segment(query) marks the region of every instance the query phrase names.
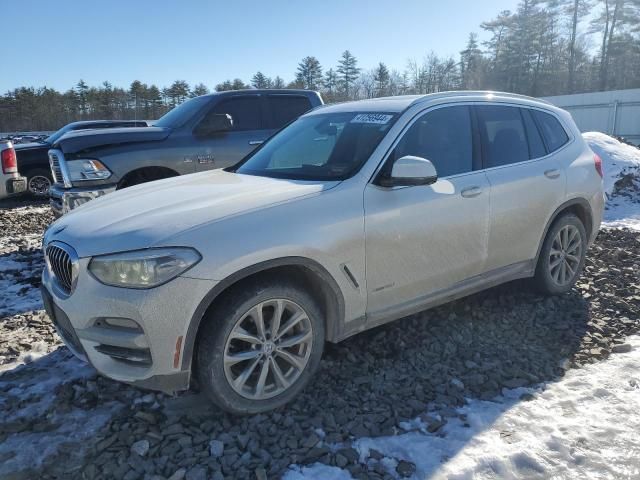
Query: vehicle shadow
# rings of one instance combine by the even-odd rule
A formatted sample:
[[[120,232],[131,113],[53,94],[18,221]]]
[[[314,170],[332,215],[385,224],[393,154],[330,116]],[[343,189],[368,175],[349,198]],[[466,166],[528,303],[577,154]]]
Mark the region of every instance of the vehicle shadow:
[[[360,334],[336,345],[327,344],[321,367],[315,378],[296,400],[276,411],[259,415],[240,417],[229,415],[212,406],[202,395],[192,392],[176,396],[150,395],[144,391],[101,377],[92,380],[91,402],[82,405],[82,396],[71,400],[76,406],[97,408],[116,401],[128,405],[126,409],[114,410],[111,418],[95,435],[83,436],[83,458],[73,457],[68,448],[55,450],[42,464],[48,474],[68,474],[72,464],[76,475],[90,465],[103,465],[112,458],[118,474],[126,473],[132,443],[142,439],[150,440],[151,452],[143,461],[147,471],[166,476],[173,474],[185,458],[193,457],[195,464],[239,478],[253,474],[254,468],[264,468],[270,478],[278,476],[293,464],[323,463],[337,465],[337,454],[348,452],[358,438],[394,435],[405,432],[400,426],[419,417],[422,429],[440,436],[448,419],[461,418],[456,408],[473,399],[500,401],[501,389],[530,386],[559,379],[585,341],[591,319],[589,303],[577,289],[561,297],[545,298],[530,292],[525,282],[513,282],[440,307],[405,318]],[[52,404],[73,389],[87,392],[85,375],[80,378],[60,379],[66,387],[54,387]],[[50,358],[53,352],[21,368],[19,377],[52,368]],[[358,458],[357,453],[345,466],[355,475],[372,467],[370,458]],[[212,439],[221,439],[227,452],[221,459],[205,455]],[[434,470],[415,472],[422,478],[429,478],[441,461],[433,459]],[[0,376],[0,391],[2,381],[19,381],[11,371]],[[153,422],[137,414],[140,410],[152,414]],[[107,451],[104,447],[104,439],[113,439]],[[178,444],[185,435],[192,439]],[[470,431],[469,440],[480,431]],[[0,423],[0,438],[5,434]],[[27,401],[21,407],[28,411]],[[0,402],[0,411],[7,406]]]

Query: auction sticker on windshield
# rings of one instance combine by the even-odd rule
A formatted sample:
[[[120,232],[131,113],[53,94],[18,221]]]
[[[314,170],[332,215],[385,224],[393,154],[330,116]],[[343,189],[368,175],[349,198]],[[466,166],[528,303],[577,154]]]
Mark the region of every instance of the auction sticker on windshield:
[[[382,125],[387,124],[394,116],[389,114],[375,113],[364,113],[356,115],[350,122],[351,123],[377,124]]]

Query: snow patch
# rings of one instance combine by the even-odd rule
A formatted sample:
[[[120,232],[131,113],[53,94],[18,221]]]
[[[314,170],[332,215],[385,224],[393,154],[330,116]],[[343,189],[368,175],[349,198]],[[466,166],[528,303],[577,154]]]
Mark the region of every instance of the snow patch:
[[[615,183],[628,173],[640,178],[640,149],[620,142],[614,138],[599,132],[585,132],[583,137],[593,151],[602,158],[604,173],[604,191],[609,199],[615,192]]]
[[[525,388],[504,391],[502,396],[493,401],[471,400],[457,411],[458,417],[451,419],[439,434],[416,431],[391,437],[361,438],[354,443],[365,463],[372,448],[386,455],[382,465],[392,467],[396,458],[416,464],[415,479],[487,479],[552,478],[563,479],[586,478],[640,478],[640,445],[637,440],[637,433],[640,429],[640,335],[626,339],[633,347],[629,353],[612,355],[608,360],[569,371],[562,380],[531,389]],[[348,472],[340,472],[345,476],[337,476],[336,468],[315,464],[305,468],[294,467],[284,478],[288,480],[300,480],[320,478],[351,478]],[[533,394],[533,400],[520,400],[523,393]]]
[[[0,373],[0,390],[3,394],[0,398],[0,410],[5,424],[27,425],[26,429],[10,435],[0,443],[0,478],[39,467],[60,452],[64,452],[77,459],[82,459],[82,444],[86,439],[94,437],[124,405],[114,402],[108,402],[86,409],[78,408],[69,403],[62,408],[57,400],[56,390],[73,381],[83,379],[90,379],[96,375],[95,369],[75,358],[66,348],[63,347],[28,364]]]

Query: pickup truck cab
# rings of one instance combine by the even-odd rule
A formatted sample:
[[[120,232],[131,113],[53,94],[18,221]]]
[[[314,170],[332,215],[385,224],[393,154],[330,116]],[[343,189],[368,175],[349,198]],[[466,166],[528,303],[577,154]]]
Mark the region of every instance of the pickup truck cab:
[[[54,183],[50,191],[50,203],[55,214],[59,216],[92,199],[126,187],[164,178],[234,165],[279,129],[302,114],[323,103],[318,92],[302,90],[282,90],[271,89],[220,92],[193,98],[176,107],[154,123],[153,127],[70,133],[60,138],[49,152],[49,157]]]
[[[69,123],[49,136],[40,140],[32,141],[28,143],[14,144],[18,165],[18,171],[27,178],[27,189],[29,193],[37,197],[47,197],[53,180],[49,163],[48,151],[61,137],[67,133],[80,130],[118,128],[143,127],[149,126],[150,122],[142,120],[89,120]]]

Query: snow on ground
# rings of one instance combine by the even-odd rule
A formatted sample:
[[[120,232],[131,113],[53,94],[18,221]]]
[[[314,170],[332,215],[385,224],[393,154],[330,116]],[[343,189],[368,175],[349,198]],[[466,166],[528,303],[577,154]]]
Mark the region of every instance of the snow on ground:
[[[607,196],[607,207],[605,212],[603,225],[611,228],[622,227],[634,229],[640,229],[640,199],[637,195],[633,198],[627,195],[620,189],[621,185],[620,180],[626,176],[629,180],[626,185],[630,189],[632,178],[636,183],[636,188],[640,188],[640,149],[623,143],[605,134],[598,132],[586,132],[583,136],[592,150],[600,156],[603,162],[604,176],[604,189]]]
[[[26,366],[18,366],[0,376],[0,390],[3,394],[0,398],[0,410],[13,412],[3,427],[15,428],[15,432],[0,443],[0,478],[8,477],[27,467],[37,469],[45,459],[53,455],[66,445],[73,445],[71,455],[82,459],[83,449],[78,447],[87,439],[92,437],[124,406],[115,402],[102,403],[95,407],[82,408],[70,407],[55,403],[56,396],[49,393],[75,380],[95,378],[95,369],[77,359],[65,348],[59,348],[55,352],[33,361],[29,366],[29,375],[26,379],[21,370]],[[76,392],[71,390],[72,397]],[[90,380],[87,384],[91,388]]]
[[[27,250],[32,249],[41,249],[41,235],[29,234],[22,237],[25,244],[26,253],[20,251],[7,253],[1,253],[2,251],[10,248],[12,239],[0,238],[0,290],[3,294],[0,298],[0,317],[36,310],[43,309],[39,289],[33,287],[33,280],[39,278],[43,267],[41,259],[34,261],[34,257]]]
[[[568,371],[563,380],[531,389],[505,390],[502,396],[492,401],[471,400],[456,412],[467,420],[452,419],[438,435],[419,431],[396,436],[357,440],[356,447],[364,462],[373,448],[387,457],[381,460],[395,474],[396,459],[408,460],[417,466],[412,478],[453,479],[484,479],[547,478],[564,479],[587,478],[640,478],[640,443],[637,436],[640,431],[640,336],[627,339],[632,351],[612,355],[608,360]],[[351,478],[349,474],[334,467],[317,464],[303,469],[294,468],[285,476],[285,480],[299,480],[319,478],[346,479]]]

